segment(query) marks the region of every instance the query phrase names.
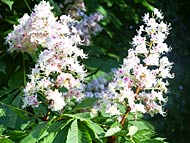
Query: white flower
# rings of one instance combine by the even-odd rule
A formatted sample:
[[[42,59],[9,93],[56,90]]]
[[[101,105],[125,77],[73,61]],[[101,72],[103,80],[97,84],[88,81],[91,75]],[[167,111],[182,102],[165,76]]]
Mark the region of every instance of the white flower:
[[[58,92],[58,90],[53,90],[55,91],[49,90],[48,90],[46,94],[47,94],[47,99],[51,101],[50,102],[49,108],[53,111],[58,111],[63,109],[66,104],[63,96],[62,93]]]
[[[162,68],[167,67],[169,66],[169,67],[173,64],[170,62],[169,61],[167,57],[163,57],[161,58],[160,59],[160,67],[164,67]]]
[[[27,95],[22,98],[23,99],[23,103],[24,103],[22,106],[22,108],[24,108],[28,106],[30,106],[34,108],[34,107],[38,107],[39,104],[37,99],[37,95],[35,94],[33,95],[31,95],[27,96]]]
[[[163,16],[161,12],[156,8],[154,8],[153,12],[156,17],[162,20],[163,18]]]
[[[108,105],[106,109],[106,113],[110,114],[112,116],[116,115],[120,115],[121,114],[118,108],[117,109],[117,104],[112,104],[114,105]]]
[[[160,57],[159,53],[154,53],[152,54],[148,54],[150,55],[146,57],[143,61],[147,66],[151,66],[155,65],[158,66],[159,64],[159,55]]]
[[[167,89],[168,83],[167,78],[172,78],[175,76],[170,73],[172,66],[165,54],[171,50],[164,41],[169,33],[169,25],[165,24],[162,20],[163,17],[161,12],[154,8],[154,13],[151,18],[147,13],[143,18],[145,25],[140,26],[139,32],[138,30],[136,36],[132,40],[132,46],[134,47],[128,50],[128,57],[124,58],[123,63],[120,68],[114,71],[114,76],[112,80],[106,87],[107,92],[103,92],[108,95],[103,97],[107,104],[110,104],[107,109],[110,114],[111,110],[116,110],[117,113],[117,108],[115,104],[122,104],[131,108],[131,112],[136,112],[147,113],[152,116],[155,114],[159,113],[164,116],[165,114],[162,107],[167,100],[163,97],[163,93],[165,93],[169,90]],[[112,108],[109,106],[114,105]]]
[[[145,106],[143,104],[139,103],[140,104],[135,104],[135,110],[137,110],[134,112],[138,112],[137,111],[142,113],[144,113],[142,114],[146,113]]]

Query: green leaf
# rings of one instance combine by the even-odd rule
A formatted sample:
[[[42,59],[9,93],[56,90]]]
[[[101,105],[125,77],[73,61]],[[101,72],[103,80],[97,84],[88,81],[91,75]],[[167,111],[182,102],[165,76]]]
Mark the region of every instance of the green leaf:
[[[9,6],[10,10],[12,10],[12,6],[14,2],[14,0],[1,0],[1,1]]]
[[[9,119],[7,125],[8,127],[15,128],[18,120],[19,120],[17,113],[16,113],[12,110],[10,110],[9,115]],[[19,107],[21,98],[20,97],[19,95],[13,100],[12,105],[13,105],[17,107]]]
[[[110,17],[111,21],[116,28],[119,29],[121,27],[122,23],[119,19],[115,14],[110,12]]]
[[[136,134],[138,130],[139,129],[135,126],[130,126],[129,129],[129,131],[127,135],[130,136],[132,136]]]
[[[53,133],[50,133],[42,139],[39,143],[52,143],[52,142],[56,136],[56,132],[51,132]]]
[[[97,8],[97,12],[98,11],[105,17],[109,16],[108,15],[108,13],[106,9],[103,8],[105,7],[100,6]]]
[[[68,132],[67,139],[66,143],[91,143],[92,141],[92,140],[89,134],[88,133],[87,128],[86,130],[85,126],[82,125],[82,122],[79,122],[80,124],[78,125],[78,121],[77,119],[73,121],[70,128]]]
[[[71,120],[67,120],[65,124],[61,127],[63,129],[59,131],[58,129],[58,132],[55,138],[52,143],[59,143],[66,142],[68,131],[70,127],[71,123],[73,120],[74,119],[69,119]]]
[[[13,141],[7,138],[2,138],[1,136],[0,141],[0,143],[15,143]]]
[[[146,141],[151,139],[155,134],[154,132],[150,130],[144,129],[145,130],[140,130],[132,137],[135,139],[142,142],[142,141]]]
[[[47,131],[49,132],[49,133],[58,131],[62,126],[62,125],[65,121],[66,120],[61,120],[63,121],[56,122],[51,125],[48,129]]]
[[[108,137],[113,135],[119,132],[120,130],[121,132],[121,128],[118,126],[114,126],[116,127],[113,127],[107,130],[106,134],[105,132],[105,137]]]
[[[0,109],[0,117],[6,116],[6,112],[5,109],[1,108]]]
[[[63,114],[63,116],[72,117],[70,118],[78,119],[82,121],[87,121],[91,119],[92,118],[90,113],[88,112],[84,112],[84,113],[70,114]]]
[[[144,6],[149,10],[151,11],[155,8],[153,6],[149,4],[146,0],[135,0],[136,3],[140,3]]]
[[[70,128],[68,132],[67,139],[66,143],[79,143],[80,141],[79,140],[80,136],[79,138],[78,124],[77,120],[74,120],[72,123]]]
[[[24,75],[23,71],[20,70],[20,71],[15,72],[10,78],[8,81],[8,85],[10,88],[14,88],[19,87],[24,85],[24,77],[23,79]]]
[[[130,121],[130,124],[135,126],[138,127],[139,130],[145,130],[143,129],[153,130],[154,128],[151,124],[146,121],[142,120],[137,120],[135,121]]]
[[[68,90],[68,89],[64,87],[61,87],[57,90],[60,90],[58,91],[64,93],[69,91]]]
[[[84,63],[88,68],[93,69],[97,69],[97,66],[99,68],[100,67],[106,62],[102,60],[103,59],[92,57],[90,57],[84,61]]]
[[[89,133],[90,131],[90,129],[92,133],[91,137],[94,137],[97,141],[98,142],[102,142],[100,138],[100,137],[104,137],[105,133],[103,129],[103,128],[100,127],[99,124],[95,123],[91,121],[88,121],[84,123],[87,125],[88,128],[89,126],[89,130],[90,128]]]
[[[27,131],[13,130],[7,130],[9,131],[5,134],[10,137],[12,137],[10,138],[16,142],[21,142],[19,141],[25,137],[27,136],[25,135],[29,135],[25,132]]]
[[[85,98],[82,102],[77,105],[73,110],[76,111],[74,110],[78,110],[86,108],[90,108],[95,104],[98,99],[96,98]]]
[[[5,62],[1,61],[0,62],[0,72],[1,72],[5,74],[6,74],[5,68],[6,70],[6,66]]]
[[[6,129],[7,128],[3,126],[5,125],[0,124],[0,135],[1,137],[3,133]]]
[[[0,95],[6,97],[2,99],[3,103],[10,104],[12,103],[16,96],[18,96],[18,95],[20,91],[20,89],[19,88],[15,89],[10,89],[4,90],[5,92]]]
[[[41,138],[49,134],[48,133],[47,131],[46,131],[48,127],[47,124],[47,122],[41,122],[41,123],[37,125],[37,126],[33,128],[31,132],[30,132],[28,136],[27,136],[23,139],[22,139],[20,143],[32,143],[36,142]]]
[[[62,13],[58,4],[53,1],[55,0],[49,0],[50,3],[53,7],[53,9],[56,14],[56,16],[60,16]]]
[[[153,139],[149,140],[143,141],[140,143],[166,143],[164,141]]]
[[[92,139],[89,133],[89,131],[87,127],[85,126],[84,122],[78,122],[79,134],[80,134],[82,138],[81,139],[82,143],[92,143]]]
[[[154,7],[148,3],[148,2],[144,0],[142,3],[148,10],[153,11]]]
[[[101,70],[107,73],[111,72],[111,70],[113,67],[116,68],[120,65],[118,63],[115,59],[111,59],[111,58],[107,60],[101,68],[100,70]]]

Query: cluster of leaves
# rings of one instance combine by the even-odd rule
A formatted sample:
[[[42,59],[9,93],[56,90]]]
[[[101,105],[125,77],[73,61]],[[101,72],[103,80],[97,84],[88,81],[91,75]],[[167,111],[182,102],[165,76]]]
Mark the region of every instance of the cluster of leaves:
[[[48,109],[42,106],[37,110],[32,111],[29,107],[26,111],[21,108],[22,103],[21,102],[22,90],[25,84],[26,78],[26,73],[29,73],[35,62],[35,58],[25,54],[16,53],[12,54],[7,53],[7,45],[4,44],[4,38],[12,29],[12,25],[17,23],[17,20],[26,12],[30,12],[35,3],[40,2],[37,0],[24,0],[22,3],[18,0],[1,0],[0,5],[0,64],[0,142],[7,143],[17,142],[26,143],[24,142],[31,143],[37,142],[44,143],[58,143],[62,142],[73,143],[91,143],[89,142],[104,143],[108,142],[115,137],[118,143],[128,142],[131,143],[153,143],[163,143],[165,139],[160,137],[154,132],[154,128],[147,122],[144,117],[139,115],[137,120],[133,119],[132,115],[129,115],[124,127],[110,117],[102,111],[95,117],[89,112],[81,113],[80,110],[86,110],[92,106],[95,101],[87,99],[72,108],[63,114],[49,113]],[[134,34],[135,30],[134,24],[139,22],[139,18],[146,9],[151,10],[153,7],[154,0],[126,0],[120,0],[116,1],[112,0],[94,0],[90,1],[86,1],[87,7],[87,12],[99,11],[105,16],[105,20],[102,21],[103,30],[101,34],[93,39],[93,46],[86,47],[82,47],[86,53],[89,53],[89,58],[84,62],[91,73],[89,76],[93,78],[103,73],[108,72],[113,68],[117,68],[123,57],[127,56],[127,51],[131,38]],[[54,7],[55,14],[59,15],[64,12],[64,8],[58,7],[62,0],[48,0]]]
[[[47,120],[45,117],[42,119],[31,113],[25,112],[25,113],[21,110],[13,105],[9,105],[1,104],[1,123],[3,123],[3,126],[1,126],[1,135],[0,142],[9,143],[15,142],[28,143],[32,143],[36,142],[43,143],[58,143],[62,142],[71,143],[90,143],[94,142],[99,143],[108,143],[111,137],[117,137],[117,142],[120,143],[126,142],[133,143],[140,143],[138,142],[147,143],[153,143],[151,142],[159,143],[163,143],[164,138],[157,137],[157,135],[154,131],[153,127],[148,123],[146,121],[142,122],[142,120],[133,120],[133,116],[129,116],[128,120],[123,127],[116,121],[110,118],[103,112],[97,117],[93,117],[90,112],[80,113],[76,113],[76,111],[81,110],[88,108],[92,105],[92,99],[86,99],[81,103],[76,106],[71,112],[65,113],[59,116],[55,116],[46,122],[42,120]],[[19,102],[15,100],[16,104]]]

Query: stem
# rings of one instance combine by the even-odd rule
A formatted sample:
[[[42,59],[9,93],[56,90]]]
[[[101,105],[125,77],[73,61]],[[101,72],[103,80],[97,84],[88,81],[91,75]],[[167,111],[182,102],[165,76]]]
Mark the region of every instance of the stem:
[[[128,115],[131,110],[132,109],[128,106],[126,111],[121,121],[120,122],[123,127],[125,122],[125,121]],[[134,97],[137,98],[137,96],[141,89],[140,86],[138,86],[135,92],[136,96]]]
[[[121,125],[124,126],[125,121],[131,109],[129,106],[128,106],[126,111],[123,117],[122,116],[122,120],[120,122]],[[116,136],[111,136],[110,138],[109,136],[107,143],[116,143]]]
[[[116,137],[114,136],[112,136],[108,138],[107,143],[116,143]]]
[[[25,3],[30,12],[32,12],[32,11],[27,1],[28,0],[24,0]]]
[[[120,122],[123,127],[125,122],[125,121],[128,115],[131,110],[132,109],[128,106],[126,111],[121,121]]]
[[[131,110],[132,109],[128,106],[126,111],[123,117],[122,116],[122,120],[120,122],[121,125],[124,126],[125,122],[126,119]],[[112,136],[108,138],[108,142],[106,143],[116,143],[116,137],[114,136]],[[137,98],[137,96],[141,89],[139,85],[136,89],[135,94],[136,94],[135,98]]]

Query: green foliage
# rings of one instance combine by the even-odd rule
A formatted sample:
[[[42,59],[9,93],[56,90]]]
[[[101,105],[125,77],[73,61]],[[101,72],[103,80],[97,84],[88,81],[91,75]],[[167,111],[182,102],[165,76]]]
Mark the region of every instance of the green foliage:
[[[6,74],[5,68],[6,70],[6,66],[5,62],[1,61],[0,62],[0,72],[1,72],[5,74]]]
[[[74,112],[76,110],[87,109],[93,106],[97,100],[97,98],[86,98],[74,108],[73,109]]]
[[[10,10],[12,10],[12,6],[14,2],[14,0],[1,0],[2,2],[9,6]]]

